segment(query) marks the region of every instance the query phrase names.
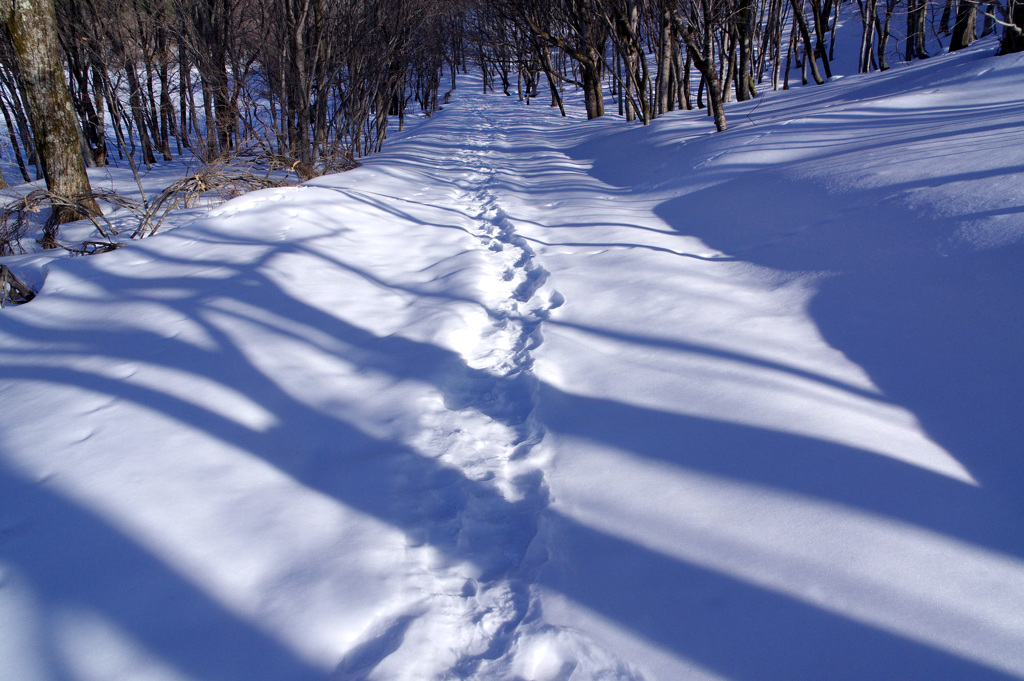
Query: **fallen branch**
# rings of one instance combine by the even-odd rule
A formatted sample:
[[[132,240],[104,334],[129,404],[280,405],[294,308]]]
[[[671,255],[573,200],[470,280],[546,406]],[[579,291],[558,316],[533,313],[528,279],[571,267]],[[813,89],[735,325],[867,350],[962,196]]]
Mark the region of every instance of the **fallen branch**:
[[[35,297],[35,293],[23,282],[5,265],[0,265],[0,308],[5,307],[5,303],[20,304],[27,303]]]

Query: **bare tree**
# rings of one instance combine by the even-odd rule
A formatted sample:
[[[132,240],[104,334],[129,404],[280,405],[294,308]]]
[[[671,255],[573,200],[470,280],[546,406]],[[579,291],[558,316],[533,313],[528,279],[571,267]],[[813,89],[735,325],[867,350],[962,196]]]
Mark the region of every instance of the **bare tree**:
[[[925,48],[928,7],[928,0],[907,0],[907,33],[905,51],[905,60],[909,62],[914,58],[923,59],[930,57]]]
[[[694,2],[687,3],[686,11],[678,10],[672,14],[675,27],[684,42],[694,65],[701,74],[703,83],[708,91],[710,108],[717,131],[721,132],[727,129],[721,84],[713,61],[714,57],[712,35],[713,29],[719,19],[719,7],[711,0],[699,0],[699,6]],[[698,39],[698,31],[703,35],[703,39]]]
[[[93,199],[84,161],[81,155],[78,127],[61,61],[53,0],[7,0],[3,6],[8,36],[16,54],[35,140],[48,190],[53,194],[70,199],[79,204],[74,207],[55,208],[52,223],[44,236],[44,246],[55,247],[58,225],[81,218],[84,211],[101,212]]]

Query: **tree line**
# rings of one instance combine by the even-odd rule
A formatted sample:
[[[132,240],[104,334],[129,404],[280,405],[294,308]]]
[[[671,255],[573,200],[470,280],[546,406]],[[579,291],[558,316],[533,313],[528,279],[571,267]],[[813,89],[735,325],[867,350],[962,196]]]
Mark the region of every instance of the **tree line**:
[[[1023,50],[1024,0],[353,0],[0,0],[5,20],[0,41],[0,107],[15,162],[24,181],[43,176],[57,195],[87,196],[88,180],[57,183],[56,176],[84,175],[84,166],[104,166],[114,157],[147,166],[187,153],[206,162],[241,152],[293,170],[302,178],[354,166],[359,158],[381,149],[391,119],[401,126],[410,103],[429,116],[443,103],[442,82],[452,89],[470,64],[484,73],[484,86],[530,101],[542,95],[564,112],[565,87],[581,89],[588,117],[604,116],[609,95],[623,117],[644,123],[675,109],[705,108],[719,131],[726,129],[725,103],[750,99],[762,88],[789,88],[790,78],[821,84],[830,77],[843,4],[855,2],[859,23],[859,71],[887,68],[895,22],[904,22],[902,56],[907,60],[926,58],[927,31],[948,37],[948,50],[964,48],[980,33],[1002,30],[1001,53]],[[77,217],[72,209],[58,216],[58,222]]]
[[[521,92],[525,82],[528,96],[536,96],[543,83],[550,89],[552,106],[562,107],[560,88],[567,84],[582,89],[588,118],[605,115],[605,90],[610,92],[622,116],[645,123],[674,108],[706,108],[719,131],[726,129],[724,105],[734,97],[738,102],[752,98],[760,88],[787,89],[794,70],[803,83],[821,84],[831,77],[842,7],[855,4],[860,21],[858,66],[860,72],[888,69],[895,21],[904,20],[903,56],[906,61],[927,58],[926,37],[929,31],[945,38],[948,51],[965,48],[979,36],[1003,30],[999,53],[1023,51],[1024,0],[939,0],[759,0],[493,0],[477,6],[467,33],[485,73],[500,79],[506,93],[513,75]]]
[[[61,59],[74,111],[82,134],[82,151],[88,166],[103,166],[112,151],[149,165],[187,151],[206,159],[236,151],[242,144],[257,144],[267,154],[300,162],[310,173],[317,165],[329,169],[380,148],[388,114],[402,112],[410,95],[435,107],[439,66],[444,58],[445,22],[454,3],[441,0],[80,0],[54,0]],[[35,160],[23,79],[9,36],[0,47],[0,102],[23,177]],[[14,0],[15,8],[31,3]]]

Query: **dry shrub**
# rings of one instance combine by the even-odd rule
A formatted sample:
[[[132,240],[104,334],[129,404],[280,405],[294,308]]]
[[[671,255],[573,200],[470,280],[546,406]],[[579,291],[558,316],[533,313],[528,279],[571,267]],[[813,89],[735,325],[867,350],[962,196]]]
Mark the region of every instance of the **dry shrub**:
[[[359,163],[346,154],[336,154],[321,158],[316,168],[291,157],[270,153],[265,148],[253,147],[230,156],[218,158],[203,164],[194,172],[171,184],[152,200],[135,200],[111,191],[96,191],[84,196],[69,198],[56,195],[44,189],[37,189],[8,203],[0,212],[0,256],[25,253],[21,240],[39,226],[39,218],[45,209],[50,209],[42,226],[43,236],[38,242],[45,248],[62,248],[76,255],[92,254],[112,250],[121,244],[113,239],[119,233],[109,218],[91,207],[100,201],[125,209],[132,215],[137,225],[131,234],[131,238],[141,238],[156,234],[172,211],[179,208],[193,208],[203,200],[225,201],[255,190],[295,185],[290,181],[273,177],[281,171],[291,171],[303,182],[328,172],[338,172],[358,167]],[[59,227],[57,216],[63,212],[71,211],[90,221],[103,241],[93,240],[74,247],[63,244],[57,239]]]
[[[142,216],[144,211],[139,203],[125,198],[113,192],[99,191],[76,197],[64,197],[50,192],[45,189],[36,189],[6,205],[0,213],[0,256],[25,253],[20,241],[34,228],[38,226],[38,216],[46,209],[50,209],[42,225],[43,235],[39,242],[45,248],[67,248],[57,241],[59,226],[58,217],[62,212],[76,214],[90,221],[100,236],[110,242],[118,233],[110,220],[94,208],[98,200],[127,208],[137,216]]]
[[[253,171],[257,168],[248,159],[237,157],[222,158],[203,165],[195,172],[171,184],[153,201],[131,238],[137,238],[149,236],[157,232],[170,212],[178,207],[191,208],[199,204],[201,199],[215,196],[220,200],[225,201],[255,190],[293,185],[294,183],[270,177],[270,171],[262,174]]]

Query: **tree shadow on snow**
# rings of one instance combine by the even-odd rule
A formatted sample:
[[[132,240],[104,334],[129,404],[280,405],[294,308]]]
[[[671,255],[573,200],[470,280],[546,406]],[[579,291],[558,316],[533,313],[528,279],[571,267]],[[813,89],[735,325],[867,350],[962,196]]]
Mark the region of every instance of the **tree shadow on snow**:
[[[129,278],[106,272],[99,259],[77,261],[76,271],[106,287],[101,299],[117,303],[158,301],[203,330],[213,343],[205,348],[139,328],[98,324],[90,331],[33,324],[30,315],[4,314],[3,330],[28,345],[61,345],[61,353],[161,366],[199,375],[244,394],[273,415],[275,424],[260,432],[165,390],[69,367],[18,361],[17,349],[5,349],[0,379],[44,380],[145,406],[261,459],[299,482],[407,533],[411,541],[429,544],[451,558],[477,564],[484,579],[506,574],[535,580],[659,647],[726,677],[747,681],[803,678],[896,679],[1006,679],[1011,675],[780,592],[597,530],[549,508],[542,488],[520,503],[509,503],[493,488],[393,440],[372,436],[358,419],[308,404],[268,376],[208,314],[229,315],[369,371],[433,385],[454,408],[470,407],[511,425],[523,417],[484,396],[520,394],[532,387],[472,369],[448,349],[395,335],[381,336],[282,290],[263,270],[269,258],[290,252],[321,256],[292,241],[250,263],[208,263],[231,273],[225,278]],[[826,339],[867,371],[889,399],[913,411],[930,434],[982,483],[978,489],[872,454],[809,438],[576,396],[542,384],[541,404],[560,416],[545,424],[556,435],[578,437],[692,470],[858,508],[1020,557],[1020,539],[985,523],[1006,507],[992,508],[989,495],[1014,499],[1021,475],[1019,404],[1024,404],[1020,289],[1019,248],[955,254],[967,272],[992,271],[992,278],[964,283],[953,259],[904,247],[892,225],[951,234],[959,224],[899,213],[879,195],[865,194],[849,215],[831,217],[829,198],[802,180],[764,175],[758,181],[719,185],[663,203],[657,212],[666,222],[739,260],[786,271],[829,270],[837,274],[821,283],[810,311]],[[8,470],[0,470],[0,499],[27,529],[0,534],[0,557],[17,571],[47,613],[80,606],[101,614],[163,662],[195,678],[273,680],[325,678],[256,626],[231,613],[96,513]],[[362,679],[398,647],[415,614],[407,614],[341,659],[331,678]],[[560,552],[593,557],[571,574],[527,556],[541,520],[551,528]],[[339,270],[338,287],[353,277],[418,298],[474,302],[387,280],[340,258],[327,263]],[[355,191],[341,192],[401,220],[424,221],[415,212]],[[214,303],[225,296],[247,308],[270,311],[288,324],[274,326]],[[470,506],[502,521],[466,532],[462,521]],[[301,329],[319,330],[346,348],[322,346]],[[56,649],[59,632],[40,629],[35,638]],[[470,675],[480,658],[462,661],[459,674]],[[272,208],[264,210],[266,220],[289,220]],[[753,215],[766,225],[759,233],[748,228]],[[74,678],[70,671],[54,667],[53,678]],[[154,247],[152,259],[174,262]],[[149,294],[177,289],[174,299]],[[715,356],[712,348],[679,348]],[[598,162],[595,176],[612,169]],[[424,222],[424,228],[459,228]]]
[[[1024,306],[1018,292],[1024,288],[1024,244],[1016,244],[982,250],[958,241],[958,229],[980,216],[932,217],[916,213],[887,198],[890,188],[837,197],[808,181],[775,169],[771,175],[716,186],[661,204],[657,213],[670,224],[739,260],[776,270],[830,273],[818,281],[808,310],[827,342],[864,369],[889,400],[912,411],[930,437],[968,469],[981,486],[980,493],[1016,500],[1016,510],[1006,507],[1008,517],[1020,517],[1024,510],[1015,491],[1024,478],[1024,461],[1020,444],[1024,439],[1024,420],[1019,409],[1024,403],[1024,359],[1018,349],[1024,345]],[[1018,539],[1005,538],[1001,549],[1024,555]]]
[[[7,632],[14,640],[30,640],[36,649],[35,662],[47,665],[40,677],[60,681],[84,678],[98,669],[126,671],[143,660],[154,669],[170,667],[192,679],[243,681],[266,679],[326,680],[329,675],[308,665],[290,650],[204,593],[156,556],[94,512],[50,489],[46,482],[31,481],[0,463],[0,559],[5,571],[0,588],[16,589],[15,598],[32,602],[18,623],[21,633]],[[124,661],[111,661],[111,649],[123,652]]]
[[[123,302],[155,300],[150,293],[173,287],[179,294],[160,302],[201,327],[214,342],[206,349],[151,331],[99,323],[90,331],[33,325],[29,316],[4,316],[4,331],[29,344],[57,344],[84,357],[99,355],[116,362],[154,364],[200,375],[247,395],[274,416],[276,424],[260,432],[158,388],[55,364],[17,363],[18,351],[8,349],[0,377],[75,386],[147,407],[263,460],[305,485],[405,532],[412,541],[430,544],[451,558],[477,564],[484,580],[508,574],[541,583],[673,653],[735,679],[787,679],[821,675],[820,663],[841,657],[847,668],[827,671],[832,678],[1002,679],[997,671],[770,590],[598,531],[548,508],[543,489],[536,489],[520,503],[509,503],[495,489],[395,441],[371,436],[358,421],[308,405],[276,383],[207,314],[226,312],[218,297],[274,313],[294,327],[266,327],[323,352],[301,329],[316,329],[345,345],[328,351],[336,358],[395,378],[430,383],[457,407],[462,402],[509,424],[522,417],[480,397],[522,391],[526,387],[467,367],[458,355],[441,347],[397,336],[381,337],[286,293],[261,270],[274,252],[251,263],[208,263],[231,271],[226,279],[127,278],[96,270],[95,278],[107,290],[99,299]],[[42,486],[5,471],[2,498],[26,518],[26,533],[0,537],[0,553],[26,579],[42,609],[52,614],[81,606],[100,614],[167,665],[200,679],[300,679],[325,677],[256,627],[227,611],[109,523]],[[734,437],[748,442],[752,434],[741,427],[640,410],[619,403],[589,401],[542,386],[542,400],[550,404],[578,400],[562,411],[586,418],[551,422],[554,431],[591,438],[647,456],[891,513],[957,534],[956,523],[946,517],[918,518],[892,498],[870,499],[870,477],[880,474],[914,476],[893,464],[863,464],[863,458],[836,456],[847,462],[833,479],[813,480],[792,473],[812,449],[799,438],[757,432],[769,449],[778,446],[792,453],[791,467],[753,460],[716,459],[710,447],[688,447],[684,458],[641,441],[622,441],[616,422],[644,423],[651,430],[673,431],[720,444]],[[332,678],[361,679],[400,645],[413,613],[340,660]],[[527,559],[540,513],[567,550],[601,557],[570,576]],[[511,643],[507,629],[489,652],[459,664],[460,674],[469,675],[483,658],[497,655]],[[468,507],[500,521],[466,528]],[[690,599],[713,599],[713,621],[692,616],[706,606]],[[86,279],[101,261],[82,261],[74,265]],[[58,631],[41,631],[36,636],[48,646],[57,646]],[[648,585],[608,591],[607,584]],[[45,537],[46,546],[32,545],[35,536]],[[153,259],[174,260],[153,250]]]

